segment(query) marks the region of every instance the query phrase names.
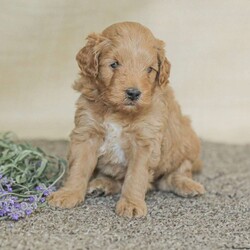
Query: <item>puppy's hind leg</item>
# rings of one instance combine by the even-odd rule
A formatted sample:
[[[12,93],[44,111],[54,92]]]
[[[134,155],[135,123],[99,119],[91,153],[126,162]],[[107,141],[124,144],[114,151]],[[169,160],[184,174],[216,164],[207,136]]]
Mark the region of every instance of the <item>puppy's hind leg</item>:
[[[110,195],[118,193],[121,191],[121,181],[113,179],[113,178],[107,176],[101,175],[98,176],[90,181],[87,192],[88,194],[93,195],[93,194],[97,196],[100,195]]]
[[[159,181],[157,184],[158,189],[166,191],[174,192],[176,194],[183,197],[193,197],[199,195],[201,195],[205,193],[205,189],[204,188],[201,184],[197,182],[192,179],[192,165],[190,161],[186,160],[185,160],[178,169],[171,173],[163,176]]]

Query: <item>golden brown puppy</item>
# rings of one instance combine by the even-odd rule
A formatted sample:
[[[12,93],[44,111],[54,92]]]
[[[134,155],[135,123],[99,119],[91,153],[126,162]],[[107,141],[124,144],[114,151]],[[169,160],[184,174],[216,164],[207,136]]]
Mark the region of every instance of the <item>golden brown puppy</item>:
[[[163,190],[171,191],[183,197],[201,195],[205,191],[202,185],[192,179],[192,173],[200,170],[201,162],[199,158],[200,148],[199,139],[191,127],[189,119],[182,115],[180,108],[174,97],[173,92],[168,81],[170,69],[170,65],[165,56],[164,45],[162,41],[155,38],[149,29],[137,23],[131,22],[113,24],[100,34],[92,34],[88,36],[86,46],[79,51],[76,58],[81,69],[80,78],[74,85],[74,89],[82,93],[77,102],[77,108],[75,116],[75,127],[72,132],[68,159],[69,163],[69,173],[63,187],[49,197],[49,204],[65,208],[71,208],[84,201],[85,195],[100,189],[105,195],[121,192],[121,196],[116,207],[116,213],[121,216],[134,217],[146,216],[147,211],[145,196],[146,192],[153,187]]]

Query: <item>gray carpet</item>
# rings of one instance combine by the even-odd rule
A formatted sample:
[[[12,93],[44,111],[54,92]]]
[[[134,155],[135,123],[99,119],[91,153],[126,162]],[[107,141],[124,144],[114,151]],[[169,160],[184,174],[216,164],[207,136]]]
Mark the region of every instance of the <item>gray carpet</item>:
[[[147,218],[130,220],[118,217],[114,212],[115,204],[120,196],[88,198],[84,205],[71,210],[45,208],[28,218],[15,223],[10,221],[0,222],[0,250],[11,249],[58,249],[62,250],[67,249],[250,249],[250,145],[242,146],[227,145],[203,142],[203,151],[202,156],[204,163],[204,171],[195,178],[205,185],[207,192],[203,197],[187,199],[178,197],[170,193],[158,192],[149,193],[146,200],[149,212]],[[52,153],[65,156],[67,146],[67,142],[55,142],[37,141],[33,143]]]

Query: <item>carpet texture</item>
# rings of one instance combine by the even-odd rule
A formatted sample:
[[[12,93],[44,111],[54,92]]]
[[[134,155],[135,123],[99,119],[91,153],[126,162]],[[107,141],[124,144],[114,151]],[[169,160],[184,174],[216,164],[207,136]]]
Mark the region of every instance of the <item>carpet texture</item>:
[[[148,216],[143,219],[127,219],[116,216],[114,212],[115,205],[119,198],[119,194],[112,197],[88,197],[84,204],[74,209],[66,210],[51,208],[44,208],[26,219],[18,222],[0,221],[0,250],[15,249],[33,249],[37,250],[44,249],[48,250],[53,249],[162,249],[250,249],[250,145],[242,146],[227,145],[203,142],[202,158],[204,163],[204,171],[195,178],[205,185],[207,192],[204,196],[197,198],[180,198],[171,193],[157,192],[152,192],[147,195],[146,202],[148,206]],[[67,141],[33,141],[32,143],[39,146],[51,154],[55,154],[65,157],[67,150]]]

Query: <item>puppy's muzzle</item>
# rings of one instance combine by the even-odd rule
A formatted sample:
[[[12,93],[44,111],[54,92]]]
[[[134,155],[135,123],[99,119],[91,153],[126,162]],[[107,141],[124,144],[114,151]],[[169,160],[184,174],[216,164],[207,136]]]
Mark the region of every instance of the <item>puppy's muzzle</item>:
[[[140,97],[141,95],[141,91],[140,91],[136,88],[129,88],[124,92],[126,92],[126,96],[129,100],[133,101],[137,101]]]

